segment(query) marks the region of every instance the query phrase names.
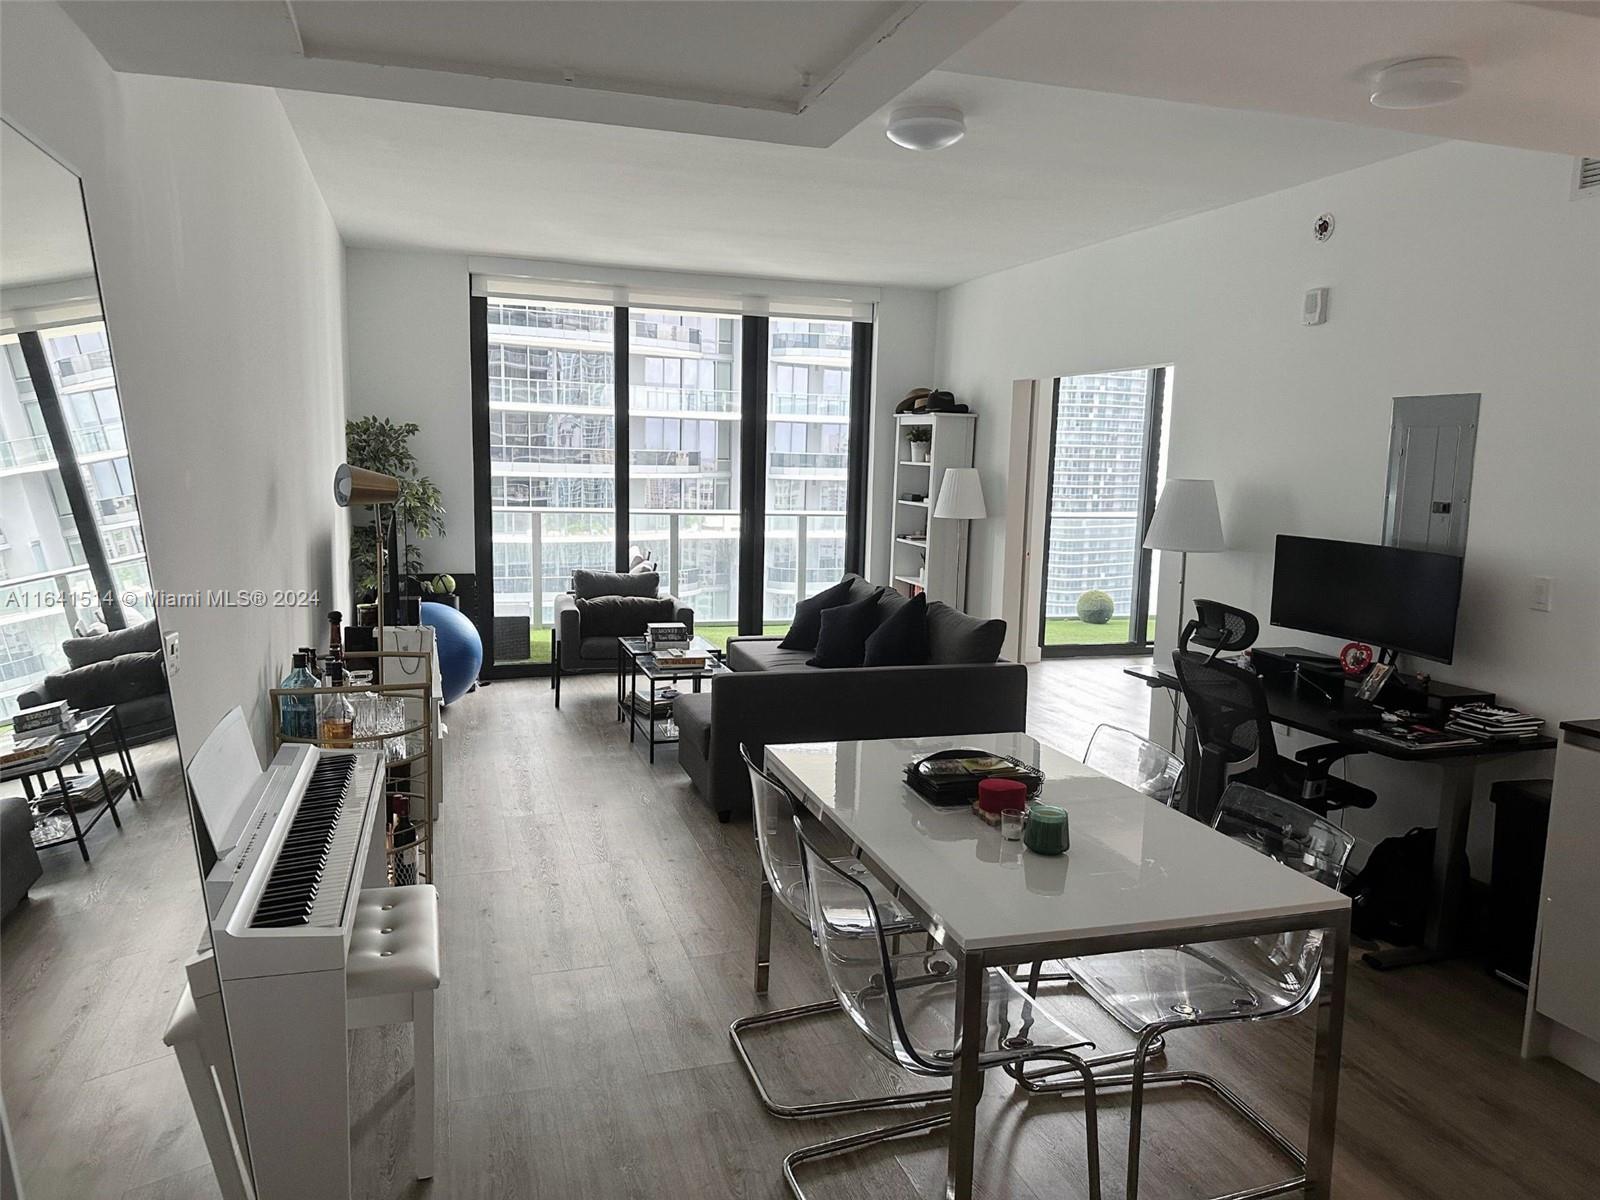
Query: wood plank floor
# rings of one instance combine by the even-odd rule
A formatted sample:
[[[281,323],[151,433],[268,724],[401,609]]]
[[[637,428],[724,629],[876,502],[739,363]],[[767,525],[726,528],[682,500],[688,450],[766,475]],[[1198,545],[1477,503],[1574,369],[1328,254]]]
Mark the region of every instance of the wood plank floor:
[[[216,1194],[204,1148],[173,1053],[160,1041],[184,983],[182,967],[204,929],[204,913],[175,740],[170,738],[133,751],[146,798],[142,803],[118,802],[123,829],[104,818],[89,835],[91,862],[84,864],[75,845],[41,852],[42,876],[0,928],[0,1078],[26,1194],[33,1200]],[[186,1190],[171,1191],[175,1176]]]
[[[447,810],[439,828],[445,983],[440,992],[438,1176],[426,1184],[410,1179],[411,1039],[403,1027],[352,1034],[358,1108],[353,1137],[359,1197],[782,1198],[779,1160],[792,1148],[876,1123],[870,1116],[800,1124],[769,1118],[759,1107],[727,1040],[727,1022],[761,1007],[750,989],[758,867],[748,823],[719,826],[666,751],[653,769],[614,722],[609,677],[569,679],[558,714],[544,681],[498,682],[450,709]],[[1516,1058],[1522,999],[1467,962],[1383,976],[1353,968],[1337,1168],[1338,1195],[1357,1198],[1588,1197],[1600,1168],[1600,1087],[1555,1064]],[[50,1082],[50,1061],[97,1061],[91,1047],[57,1049],[12,1025],[15,919],[5,926],[5,1086],[14,1124],[26,1104],[24,1159],[49,1129],[61,1129],[46,1161],[29,1169],[29,1195],[176,1199],[216,1194],[158,1027],[142,1065],[129,1045],[108,1060],[113,1071],[169,1072],[168,1084],[127,1074],[117,1094]],[[1280,1166],[1236,1121],[1203,1100],[1166,1095],[1148,1105],[1142,1193],[1152,1199],[1220,1193],[1274,1177]],[[1084,1197],[1082,1119],[1073,1102],[1022,1102],[992,1083],[981,1114],[980,1180],[985,1197]],[[1296,1135],[1305,1124],[1310,1029],[1299,1021],[1198,1032],[1174,1040],[1171,1062],[1216,1071]],[[870,1057],[855,1031],[827,1019],[761,1033],[754,1052],[778,1095],[821,1098],[917,1086]],[[1152,694],[1121,675],[1122,659],[1056,660],[1034,670],[1029,729],[1076,754],[1101,720],[1142,729]],[[937,1135],[814,1166],[806,1179],[813,1197],[891,1200],[938,1194],[944,1145]],[[96,1027],[128,999],[68,978],[96,968],[76,962],[74,942],[48,954],[36,946],[23,973],[39,1002],[64,1010],[50,1029]],[[768,1006],[799,1004],[827,994],[806,934],[780,918]],[[1126,1109],[1113,1098],[1102,1121],[1107,1179],[1120,1179]],[[174,893],[166,923],[190,936],[195,908]],[[106,1165],[107,1149],[132,1155],[133,1172]],[[120,1132],[103,1148],[96,1119]],[[170,860],[193,872],[187,846]]]

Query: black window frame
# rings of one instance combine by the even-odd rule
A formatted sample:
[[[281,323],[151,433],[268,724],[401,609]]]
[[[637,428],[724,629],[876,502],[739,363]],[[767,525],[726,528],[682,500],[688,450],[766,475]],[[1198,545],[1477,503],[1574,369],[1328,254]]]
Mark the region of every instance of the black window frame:
[[[1171,377],[1166,366],[1145,368],[1148,374],[1141,483],[1140,513],[1136,528],[1139,543],[1129,618],[1129,641],[1100,645],[1047,644],[1045,639],[1051,527],[1052,523],[1061,376],[1052,381],[1050,432],[1047,447],[1047,465],[1044,507],[1043,550],[1038,584],[1039,604],[1038,639],[1042,658],[1153,655],[1154,640],[1149,631],[1153,553],[1142,545],[1155,509],[1162,431],[1165,420],[1167,380]],[[1145,636],[1136,640],[1132,636],[1134,630],[1144,630]]]
[[[740,513],[738,635],[761,634],[765,550],[766,462],[768,411],[769,318],[759,316],[740,317],[741,360],[740,435],[741,469],[738,487]],[[554,665],[529,661],[497,662],[494,655],[493,522],[489,379],[488,296],[469,297],[470,412],[472,421],[474,554],[477,577],[477,611],[471,614],[484,644],[482,679],[548,677]],[[872,400],[873,322],[852,320],[849,438],[846,486],[845,570],[859,574],[864,570]],[[631,325],[628,306],[614,306],[613,408],[615,459],[613,508],[616,570],[626,570],[629,539],[629,344]]]

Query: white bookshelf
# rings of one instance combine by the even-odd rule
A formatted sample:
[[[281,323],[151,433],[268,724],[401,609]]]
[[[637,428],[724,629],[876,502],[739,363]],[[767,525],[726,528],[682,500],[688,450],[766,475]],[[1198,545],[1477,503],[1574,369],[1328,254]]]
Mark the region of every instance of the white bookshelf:
[[[959,521],[933,519],[932,512],[945,469],[973,466],[976,414],[968,413],[903,414],[896,417],[892,560],[892,585],[905,595],[924,589],[930,598],[958,604],[966,565],[959,557]],[[932,432],[927,462],[914,461],[908,430],[924,427]]]

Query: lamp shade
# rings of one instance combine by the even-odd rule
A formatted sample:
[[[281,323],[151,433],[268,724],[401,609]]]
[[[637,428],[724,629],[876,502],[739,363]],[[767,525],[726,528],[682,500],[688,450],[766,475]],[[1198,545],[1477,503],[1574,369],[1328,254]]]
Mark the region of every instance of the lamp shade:
[[[337,468],[334,484],[334,495],[339,507],[347,507],[353,504],[368,504],[393,503],[399,496],[399,481],[396,477],[342,464]]]
[[[1208,479],[1169,479],[1160,496],[1143,544],[1144,549],[1191,552],[1211,552],[1224,550],[1225,546],[1214,482]]]
[[[987,515],[979,473],[976,468],[947,468],[944,473],[933,516],[939,518],[971,520],[984,519]]]

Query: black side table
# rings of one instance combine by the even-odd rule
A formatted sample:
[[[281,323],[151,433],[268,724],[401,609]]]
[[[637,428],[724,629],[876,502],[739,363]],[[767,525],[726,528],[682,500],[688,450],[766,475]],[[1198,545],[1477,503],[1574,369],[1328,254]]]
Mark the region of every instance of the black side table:
[[[85,862],[91,861],[85,837],[108,811],[119,830],[122,826],[116,806],[121,790],[113,791],[102,762],[97,737],[109,733],[129,796],[136,802],[143,799],[142,789],[116,708],[109,706],[82,712],[58,734],[48,758],[0,772],[0,781],[20,780],[30,807],[38,816],[66,815],[73,834],[33,841],[37,850],[76,843]],[[81,761],[86,752],[93,763],[103,797],[81,814],[73,802],[73,793],[79,790],[83,776]],[[63,770],[69,764],[78,769],[70,779]],[[53,787],[48,783],[51,775],[56,779]]]

